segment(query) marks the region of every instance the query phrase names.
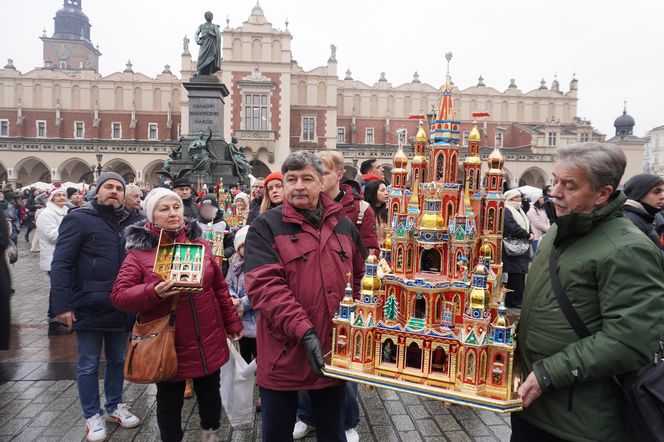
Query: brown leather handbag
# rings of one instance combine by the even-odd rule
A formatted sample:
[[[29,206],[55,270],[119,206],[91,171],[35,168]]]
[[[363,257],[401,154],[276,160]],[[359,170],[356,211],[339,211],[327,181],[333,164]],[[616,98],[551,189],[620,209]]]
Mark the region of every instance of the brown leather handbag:
[[[175,343],[175,327],[176,311],[180,295],[178,294],[173,297],[171,308],[166,316],[141,324],[139,315],[133,327],[129,340],[125,357],[124,378],[132,383],[145,384],[159,382],[171,379],[177,374],[178,364]]]

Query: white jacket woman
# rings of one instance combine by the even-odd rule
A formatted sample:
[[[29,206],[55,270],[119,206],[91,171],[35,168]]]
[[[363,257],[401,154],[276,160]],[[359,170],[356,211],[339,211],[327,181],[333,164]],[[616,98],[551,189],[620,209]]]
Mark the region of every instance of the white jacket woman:
[[[49,196],[45,207],[38,218],[36,223],[39,236],[40,256],[40,269],[49,273],[50,271],[53,255],[58,236],[59,227],[68,210],[66,205],[67,199],[65,189],[55,189]]]

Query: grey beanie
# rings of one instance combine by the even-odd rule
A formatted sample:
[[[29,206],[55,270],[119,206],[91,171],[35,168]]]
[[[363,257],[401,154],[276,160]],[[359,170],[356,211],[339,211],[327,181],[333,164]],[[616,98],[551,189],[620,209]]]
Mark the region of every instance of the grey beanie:
[[[95,194],[96,195],[101,186],[108,180],[115,180],[119,181],[122,185],[124,190],[125,186],[126,188],[126,183],[123,177],[118,174],[114,172],[109,171],[101,174],[96,181]]]
[[[627,197],[632,200],[639,201],[660,183],[664,182],[664,178],[656,175],[648,174],[638,174],[629,179],[625,184],[624,188],[624,192]]]

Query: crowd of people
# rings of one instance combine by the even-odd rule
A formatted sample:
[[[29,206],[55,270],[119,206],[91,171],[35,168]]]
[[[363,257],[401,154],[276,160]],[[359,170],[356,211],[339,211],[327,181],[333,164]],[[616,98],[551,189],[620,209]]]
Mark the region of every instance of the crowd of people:
[[[78,343],[77,385],[88,441],[105,440],[107,422],[130,428],[142,423],[122,399],[125,353],[133,321],[150,322],[174,311],[177,375],[157,384],[157,420],[162,441],[183,440],[181,417],[184,400],[196,394],[202,441],[218,440],[221,415],[220,369],[229,359],[227,340],[236,341],[245,362],[256,360],[259,395],[255,410],[262,413],[262,438],[266,441],[293,441],[314,432],[319,441],[357,441],[359,420],[357,385],[322,376],[323,357],[331,348],[332,318],[349,284],[357,296],[368,253],[379,255],[387,230],[389,184],[377,159],[365,160],[356,179],[344,178],[342,154],[337,151],[294,152],[285,159],[280,171],[255,179],[248,189],[232,185],[228,202],[218,200],[219,191],[196,191],[188,178],[179,178],[147,191],[128,183],[117,173],[102,172],[88,193],[56,186],[46,191],[4,189],[0,194],[0,208],[6,221],[0,225],[0,251],[4,252],[22,236],[40,253],[40,267],[51,279],[47,317],[50,337],[74,332]],[[526,409],[512,415],[513,440],[623,440],[625,434],[609,379],[644,366],[664,331],[663,233],[664,179],[653,175],[636,175],[619,190],[626,157],[613,145],[593,143],[559,148],[553,182],[531,200],[517,188],[505,190],[503,274],[507,306],[522,309],[518,329],[523,382],[518,390]],[[177,243],[207,244],[202,234],[209,229],[224,234],[222,265],[206,246],[200,292],[182,292],[173,281],[160,278],[154,268],[160,234]],[[550,259],[557,260],[557,277],[593,336],[579,340],[563,314],[552,291]],[[0,349],[8,349],[10,284],[8,262],[0,259]],[[100,403],[98,373],[104,349],[104,405]],[[630,271],[639,267],[638,279]]]

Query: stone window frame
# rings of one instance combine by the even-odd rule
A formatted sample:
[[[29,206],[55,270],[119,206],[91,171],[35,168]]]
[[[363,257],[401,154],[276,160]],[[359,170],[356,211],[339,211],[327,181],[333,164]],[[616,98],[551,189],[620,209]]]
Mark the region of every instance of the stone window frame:
[[[367,127],[366,129],[365,127],[365,144],[375,144],[375,128],[371,127]],[[371,141],[369,141],[369,133],[371,136]]]
[[[36,132],[35,135],[36,138],[47,138],[47,121],[45,120],[36,120],[35,123]],[[40,124],[43,124],[43,135],[40,135]]]
[[[122,123],[120,122],[111,122],[111,139],[122,139]],[[119,129],[119,136],[116,137],[115,134],[115,125],[118,125]]]
[[[74,121],[73,136],[76,139],[84,139],[85,137],[85,122],[83,121]],[[79,123],[81,126],[81,134],[82,135],[78,136],[78,127]]]
[[[255,88],[250,87],[246,88],[243,88],[241,92],[241,104],[240,117],[241,121],[240,125],[242,129],[240,130],[251,131],[272,131],[271,122],[271,107],[272,91],[265,88]],[[261,98],[261,104],[257,105],[258,109],[266,108],[266,127],[257,129],[252,126],[252,128],[247,127],[246,112],[247,107],[253,108],[257,106],[253,104],[247,105],[246,100],[246,96],[256,96],[254,95],[265,96],[266,98],[266,104],[263,106]],[[259,116],[259,122],[260,120],[260,114]]]
[[[176,127],[177,132],[177,136],[178,140],[180,138],[182,134],[181,129],[181,124],[177,124],[177,129]]]
[[[547,141],[549,146],[556,146],[557,142],[557,132],[553,131],[547,133]]]
[[[317,116],[313,115],[303,115],[301,118],[300,142],[306,142],[317,143]],[[310,125],[308,130],[309,134],[305,134],[305,120],[312,120],[306,124]]]
[[[346,141],[346,128],[344,127],[337,127],[337,143],[339,143],[344,144]]]
[[[463,131],[462,134],[462,146],[468,146],[468,143],[469,131]]]
[[[9,119],[0,119],[0,137],[9,137],[9,127],[10,129],[9,123]],[[5,129],[3,134],[3,124]]]
[[[494,139],[495,143],[495,147],[500,147],[501,149],[504,145],[504,132],[500,131],[496,131]]]
[[[149,122],[148,124],[147,137],[148,140],[158,140],[159,138],[159,126],[157,122]],[[155,135],[153,138],[151,135],[151,130],[152,126],[154,126]]]
[[[589,142],[590,140],[590,133],[586,131],[582,131],[580,134],[580,142],[584,143],[585,142]]]

